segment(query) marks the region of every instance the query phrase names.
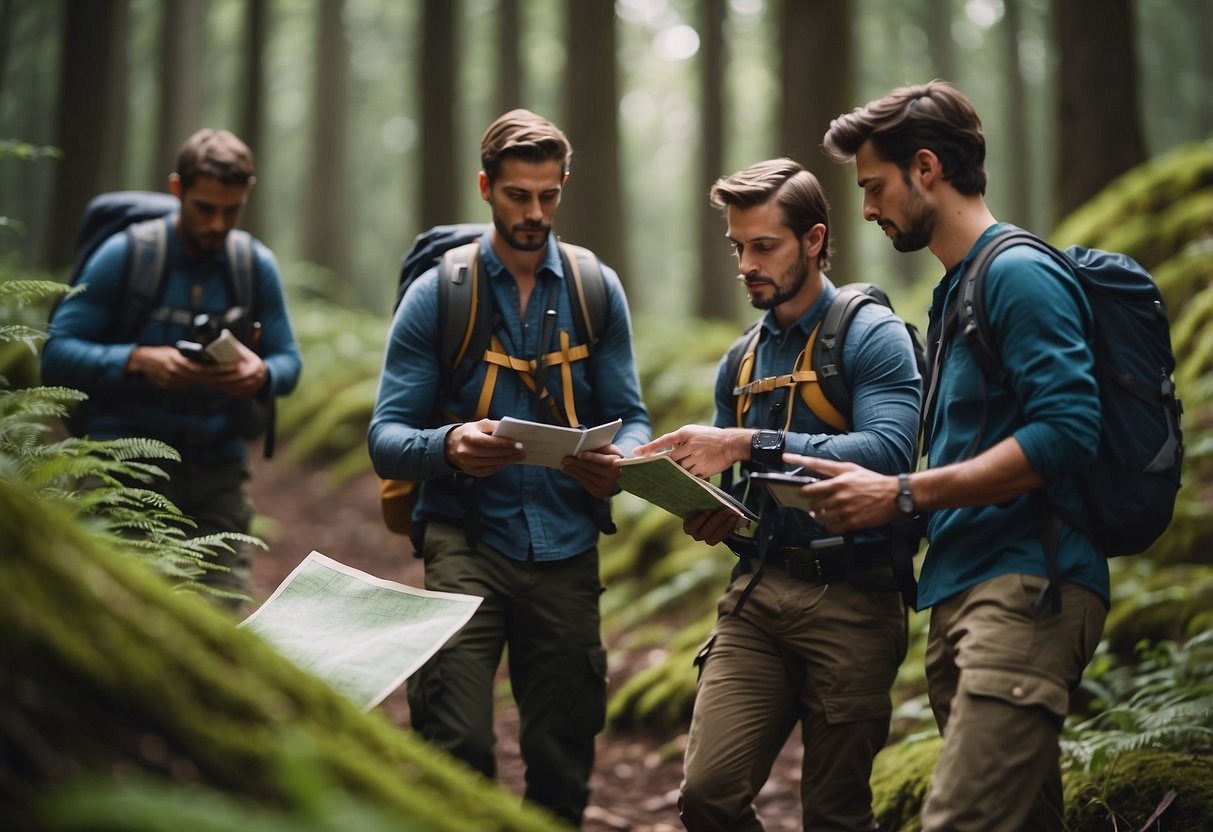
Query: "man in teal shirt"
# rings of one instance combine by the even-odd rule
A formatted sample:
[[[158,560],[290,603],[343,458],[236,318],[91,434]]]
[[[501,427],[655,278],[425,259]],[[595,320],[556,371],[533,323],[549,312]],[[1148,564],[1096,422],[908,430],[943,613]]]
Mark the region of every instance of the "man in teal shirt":
[[[1109,600],[1107,562],[1081,530],[1063,525],[1057,536],[1061,610],[1037,604],[1048,582],[1044,530],[1054,504],[1083,513],[1073,476],[1093,459],[1099,440],[1100,410],[1090,348],[1091,312],[1075,279],[1043,254],[1023,247],[1010,248],[991,263],[983,301],[1009,377],[1002,385],[983,377],[960,333],[943,338],[943,323],[959,282],[977,250],[1001,228],[985,205],[984,135],[970,101],[945,82],[903,88],[832,121],[823,146],[838,161],[854,160],[866,219],[877,223],[900,252],[929,248],[947,269],[932,298],[930,340],[940,355],[927,427],[929,469],[892,478],[848,464],[787,456],[831,478],[803,489],[830,530],[840,532],[887,523],[900,512],[929,511],[928,549],[921,573],[919,607],[932,609],[926,660],[929,696],[945,744],[922,812],[926,832],[1061,830],[1062,806],[1058,738],[1069,700],[1100,639]]]

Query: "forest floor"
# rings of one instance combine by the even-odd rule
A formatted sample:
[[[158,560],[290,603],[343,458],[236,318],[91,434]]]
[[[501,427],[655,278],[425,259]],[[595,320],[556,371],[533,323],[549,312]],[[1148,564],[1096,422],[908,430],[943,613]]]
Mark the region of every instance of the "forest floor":
[[[376,478],[369,474],[335,488],[319,468],[292,463],[283,452],[270,462],[255,458],[252,492],[259,516],[257,532],[271,548],[256,555],[253,574],[255,601],[262,602],[312,549],[380,578],[418,587],[423,586],[423,569],[407,541],[388,532],[380,519]],[[588,832],[676,832],[681,829],[676,803],[686,731],[685,724],[675,732],[633,732],[609,728],[598,738],[596,767],[591,782],[591,795],[582,828]],[[756,803],[769,832],[793,832],[802,828],[799,805],[800,753],[798,731],[794,731]],[[496,715],[498,778],[511,793],[521,795],[525,786],[517,739],[518,717],[511,699],[500,696]],[[613,690],[642,667],[643,657],[630,657],[612,653],[610,682]],[[392,722],[406,728],[410,722],[403,685],[380,705]]]

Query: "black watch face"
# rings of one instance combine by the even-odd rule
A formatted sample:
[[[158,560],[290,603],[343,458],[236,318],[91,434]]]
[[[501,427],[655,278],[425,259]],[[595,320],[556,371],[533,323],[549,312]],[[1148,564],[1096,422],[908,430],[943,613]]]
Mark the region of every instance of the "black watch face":
[[[782,442],[782,437],[776,432],[761,431],[756,434],[754,442],[756,447],[761,450],[768,451],[774,451],[780,449]]]

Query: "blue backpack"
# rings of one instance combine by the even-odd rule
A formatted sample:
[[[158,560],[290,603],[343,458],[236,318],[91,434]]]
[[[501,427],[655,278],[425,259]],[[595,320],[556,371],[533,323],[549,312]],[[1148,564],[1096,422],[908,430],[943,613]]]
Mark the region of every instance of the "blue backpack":
[[[1165,302],[1152,276],[1129,256],[1072,245],[1063,252],[1023,230],[1014,227],[990,240],[976,255],[961,280],[952,309],[945,317],[943,343],[949,338],[949,318],[962,335],[976,363],[990,380],[1003,385],[1007,377],[984,310],[984,285],[990,263],[999,253],[1013,246],[1028,245],[1052,256],[1076,277],[1092,309],[1094,322],[1093,355],[1101,408],[1101,430],[1097,458],[1077,477],[1087,517],[1079,516],[1053,505],[1055,517],[1084,531],[1107,557],[1142,553],[1162,535],[1171,520],[1179,485],[1183,451],[1180,416],[1183,410],[1171,377],[1175,367]],[[1050,554],[1050,584],[1056,586],[1055,534],[1051,545],[1046,541],[1046,554]]]

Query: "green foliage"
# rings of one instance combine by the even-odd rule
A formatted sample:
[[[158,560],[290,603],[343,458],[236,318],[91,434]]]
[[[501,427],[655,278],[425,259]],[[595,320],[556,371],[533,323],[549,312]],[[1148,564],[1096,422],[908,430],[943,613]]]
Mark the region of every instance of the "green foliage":
[[[208,569],[220,568],[207,561],[207,555],[241,541],[264,546],[257,538],[233,533],[210,535],[186,539],[186,528],[196,525],[163,495],[143,486],[166,473],[156,462],[181,459],[176,451],[164,443],[142,437],[100,441],[74,437],[52,439],[54,421],[67,421],[69,410],[88,397],[70,388],[36,386],[13,388],[6,377],[0,375],[0,479],[20,485],[48,503],[56,504],[86,522],[123,552],[152,565],[182,587],[226,597],[228,593],[201,585],[197,579]],[[65,286],[52,280],[0,280],[0,315],[12,320],[39,308],[46,300],[72,292]],[[18,345],[21,366],[5,365],[23,375],[37,375],[23,365],[37,362],[37,344],[45,338],[44,324],[0,324],[0,347]],[[45,322],[45,312],[35,312],[38,321]]]
[[[1069,762],[1085,770],[1104,768],[1126,751],[1150,748],[1180,753],[1210,755],[1213,751],[1213,628],[1195,636],[1182,645],[1169,641],[1139,647],[1139,663],[1112,667],[1102,672],[1097,664],[1081,684],[1095,715],[1067,729],[1062,746]]]
[[[1071,832],[1104,832],[1108,830],[1205,830],[1213,827],[1213,757],[1144,749],[1123,753],[1112,766],[1087,772],[1075,769],[1063,773],[1066,801],[1065,828]]]

